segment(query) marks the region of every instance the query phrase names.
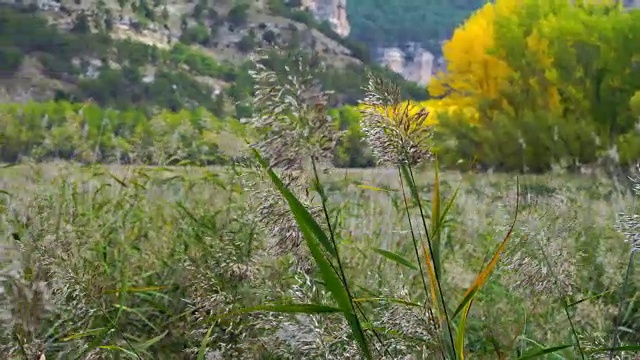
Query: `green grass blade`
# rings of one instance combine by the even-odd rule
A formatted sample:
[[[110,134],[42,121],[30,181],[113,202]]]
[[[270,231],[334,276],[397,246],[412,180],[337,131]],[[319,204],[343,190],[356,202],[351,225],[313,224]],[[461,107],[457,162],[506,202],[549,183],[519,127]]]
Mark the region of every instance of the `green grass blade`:
[[[416,184],[412,181],[412,177],[410,172],[407,166],[400,166],[401,171],[403,176],[406,180],[408,184],[410,191],[411,194],[414,199],[418,199],[419,195]]]
[[[464,342],[465,330],[468,314],[472,305],[472,301],[468,301],[464,308],[460,322],[456,333],[455,344],[455,352],[458,356],[458,360],[464,360]]]
[[[405,300],[401,299],[384,297],[368,297],[366,298],[353,298],[354,302],[370,302],[374,301],[385,302],[391,302],[414,307],[421,307],[425,305],[418,303]]]
[[[355,182],[356,186],[363,189],[381,192],[383,192],[394,193],[398,191],[395,189],[380,187],[373,186],[371,185],[367,185],[359,182]]]
[[[452,196],[449,200],[445,207],[442,211],[440,215],[440,219],[437,224],[436,228],[434,228],[434,235],[439,234],[443,226],[446,222],[446,218],[456,199],[460,189],[460,185],[458,185]]]
[[[372,354],[359,320],[355,313],[353,305],[347,291],[335,270],[320,247],[322,247],[335,258],[337,254],[325,233],[309,212],[282,182],[269,165],[260,155],[258,151],[252,149],[257,160],[268,174],[274,184],[287,201],[298,225],[304,237],[314,259],[319,268],[322,277],[326,286],[341,309],[364,356],[368,359],[372,359]]]
[[[99,346],[99,348],[109,350],[115,351],[123,353],[129,357],[135,359],[141,359],[138,355],[131,351],[115,345],[102,345],[104,346]]]
[[[568,306],[566,307],[572,307],[586,301],[594,300],[603,296],[609,294],[613,292],[612,290],[609,290],[598,294],[587,297],[571,303],[566,305]]]
[[[573,346],[572,344],[565,344],[567,345],[553,346],[555,347],[546,348],[539,350],[536,351],[529,354],[526,354],[518,358],[518,360],[532,359],[535,358],[540,357],[544,355],[555,353],[561,350],[563,350],[569,348]]]
[[[144,350],[146,350],[147,349],[161,340],[169,333],[169,330],[165,330],[163,333],[144,342],[137,346],[137,348]]]
[[[343,284],[325,256],[321,251],[320,247],[317,242],[313,241],[313,237],[309,232],[308,227],[304,237],[307,238],[307,243],[318,266],[321,274],[326,284],[327,289],[331,292],[335,300],[343,311],[344,315],[350,326],[354,336],[360,347],[367,359],[372,359],[372,355],[369,349],[367,341],[358,319],[352,307],[351,301]]]
[[[456,318],[456,317],[467,305],[467,304],[471,302],[476,293],[478,289],[476,288],[475,288],[465,296],[462,301],[456,309],[451,318],[452,320]]]
[[[414,265],[411,261],[404,257],[396,253],[386,250],[379,248],[373,248],[372,250],[380,255],[384,256],[384,257],[401,265],[405,266],[414,270],[418,270],[418,267]]]
[[[441,277],[441,258],[440,254],[441,242],[441,211],[442,213],[441,205],[440,182],[440,178],[438,164],[436,158],[434,165],[435,173],[433,187],[434,185],[431,210],[431,221],[430,228],[432,229],[431,242],[430,246],[432,247],[432,260],[434,264],[434,269],[439,280]]]
[[[103,327],[99,327],[101,328],[92,329],[85,331],[84,332],[70,335],[61,339],[62,342],[65,342],[80,339],[85,337],[97,335],[103,332],[107,328]]]
[[[113,306],[118,309],[129,312],[136,315],[139,318],[149,326],[155,330],[157,330],[157,329],[153,323],[147,319],[146,318],[142,313],[135,309],[125,306],[118,304],[114,304]]]
[[[309,235],[317,239],[329,254],[331,254],[334,258],[337,257],[336,251],[329,239],[320,226],[313,218],[312,216],[302,204],[284,184],[271,168],[269,165],[255,149],[252,149],[256,158],[265,171],[266,171],[274,184],[284,197],[288,203],[295,218],[303,233],[308,232]]]
[[[206,352],[208,343],[210,339],[212,331],[215,326],[214,322],[209,328],[207,332],[203,338],[198,352],[197,360],[205,360]]]
[[[86,354],[99,347],[99,344],[103,342],[109,335],[116,331],[112,324],[112,327],[108,328],[104,328],[104,330],[100,333],[84,348],[82,352],[75,357],[75,360],[83,359]]]

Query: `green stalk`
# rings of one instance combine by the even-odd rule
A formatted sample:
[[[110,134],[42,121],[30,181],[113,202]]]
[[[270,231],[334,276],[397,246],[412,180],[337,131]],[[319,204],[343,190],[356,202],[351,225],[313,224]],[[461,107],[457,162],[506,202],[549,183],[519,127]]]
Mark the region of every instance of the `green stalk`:
[[[419,195],[415,186],[415,180],[411,166],[402,167],[406,176],[408,175],[412,191],[417,203],[420,213],[423,226],[427,239],[430,255],[433,260],[434,267],[434,271],[436,275],[436,280],[438,287],[438,291],[440,299],[441,300],[446,322],[448,333],[453,350],[454,357],[457,357],[455,346],[455,342],[452,334],[448,312],[444,298],[440,278],[440,268],[438,265],[438,260],[434,258],[434,253],[433,246],[424,215],[422,204]]]

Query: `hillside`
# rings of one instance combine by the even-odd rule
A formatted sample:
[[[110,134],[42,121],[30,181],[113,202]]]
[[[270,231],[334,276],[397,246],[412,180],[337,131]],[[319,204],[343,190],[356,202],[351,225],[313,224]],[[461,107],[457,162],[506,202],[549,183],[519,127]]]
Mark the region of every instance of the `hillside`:
[[[252,84],[247,72],[250,66],[249,57],[257,48],[277,45],[287,51],[318,52],[330,65],[321,79],[326,88],[335,92],[335,105],[354,103],[361,96],[367,69],[400,80],[399,76],[368,62],[367,50],[335,34],[327,24],[319,24],[309,13],[290,8],[278,1],[247,3],[223,0],[191,2],[170,1],[165,4],[160,1],[151,3],[146,0],[120,1],[65,0],[60,2],[4,3],[0,15],[0,100],[6,102],[42,101],[53,99],[80,101],[91,99],[101,105],[118,108],[141,107],[150,110],[161,108],[177,110],[201,105],[219,116],[246,116],[248,109],[238,104],[251,94]],[[406,81],[403,85],[405,95],[418,98],[426,96],[426,90]],[[284,67],[287,56],[272,52],[270,58],[272,67]]]
[[[456,28],[473,12],[485,4],[487,0],[451,0],[447,1],[439,0],[430,1],[416,0],[348,0],[347,5],[347,11],[351,28],[350,38],[366,43],[371,48],[393,47],[411,43],[415,43],[437,55],[441,54],[441,41],[448,39]]]

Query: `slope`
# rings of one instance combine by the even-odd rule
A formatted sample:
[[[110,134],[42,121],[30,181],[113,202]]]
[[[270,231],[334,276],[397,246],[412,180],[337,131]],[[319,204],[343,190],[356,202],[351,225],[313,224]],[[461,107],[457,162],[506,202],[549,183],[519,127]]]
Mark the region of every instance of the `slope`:
[[[5,3],[0,12],[0,101],[8,102],[42,101],[52,99],[83,101],[90,99],[103,106],[119,108],[139,107],[152,111],[163,108],[177,110],[202,106],[219,116],[243,117],[250,110],[236,104],[250,96],[253,87],[247,72],[251,66],[248,59],[257,47],[280,46],[291,51],[318,52],[330,66],[321,79],[326,88],[336,93],[335,105],[355,102],[362,94],[361,88],[366,82],[366,71],[370,70],[402,82],[397,75],[371,64],[358,46],[340,38],[324,25],[316,22],[307,13],[289,8],[276,1],[249,3],[222,0],[190,2],[170,1],[166,3],[155,1],[151,4],[145,0],[111,2],[86,0],[65,1],[60,3],[41,1],[37,3]],[[411,83],[402,83],[405,94],[412,97],[425,97],[424,90]],[[273,52],[271,63],[281,65],[286,61]]]

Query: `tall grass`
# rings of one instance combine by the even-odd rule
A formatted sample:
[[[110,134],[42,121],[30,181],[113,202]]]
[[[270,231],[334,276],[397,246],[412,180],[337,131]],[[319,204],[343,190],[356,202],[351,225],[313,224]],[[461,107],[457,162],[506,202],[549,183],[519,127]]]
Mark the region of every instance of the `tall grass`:
[[[427,321],[424,326],[430,328],[435,345],[431,355],[446,359],[464,359],[467,351],[465,347],[466,327],[471,307],[478,293],[487,282],[505,250],[513,233],[517,218],[520,195],[517,191],[514,217],[493,254],[481,268],[457,304],[445,298],[442,287],[443,282],[442,231],[458,191],[454,192],[449,201],[443,207],[437,160],[434,169],[433,193],[428,215],[415,180],[413,167],[429,158],[430,128],[426,125],[427,109],[417,109],[409,102],[402,105],[398,89],[372,76],[363,105],[362,127],[368,141],[380,163],[387,163],[397,167],[401,186],[401,191],[417,266],[399,254],[381,249],[374,250],[388,259],[418,271],[424,291],[423,304],[410,302],[426,310],[423,315]],[[323,218],[315,217],[272,169],[279,163],[266,161],[258,150],[253,150],[257,161],[286,201],[318,269],[324,285],[337,305],[331,312],[341,312],[351,329],[351,334],[363,357],[369,359],[374,358],[373,347],[379,357],[392,357],[376,328],[362,326],[363,322],[370,323],[365,312],[357,306],[354,286],[346,276],[327,205],[327,197],[319,178],[316,163],[321,157],[312,151],[302,152],[294,147],[284,151],[281,144],[276,150],[267,146],[262,148],[267,156],[279,157],[283,154],[297,154],[289,159],[301,163],[300,157],[309,156],[312,167],[312,188],[320,195]],[[308,125],[318,118],[327,118],[321,114],[305,112],[308,108],[321,109],[326,102],[323,92],[314,92],[309,82],[297,81],[310,68],[299,67],[299,73],[289,76],[283,85],[275,76],[262,67],[263,73],[253,75],[259,85],[255,107],[259,113],[256,121],[261,128],[265,121],[272,126],[282,126],[301,136],[317,133],[325,136],[322,121],[314,127]],[[583,359],[587,353],[582,345],[567,296],[561,289],[559,279],[545,249],[541,247],[540,251],[550,278],[558,288],[558,298],[566,316],[573,342],[554,344],[522,354],[519,358],[543,357],[570,348]],[[591,349],[589,354],[608,351],[611,358],[615,352],[640,349],[640,347],[617,347],[618,324],[615,325],[612,344],[609,348]],[[305,312],[327,312],[326,304],[303,304]],[[295,311],[302,303],[275,307],[271,311]],[[411,208],[414,204],[418,211],[418,224],[412,223]],[[284,109],[279,103],[279,99],[287,99],[288,106]],[[637,240],[632,236],[632,255],[635,251]],[[274,138],[267,130],[265,143]],[[503,352],[496,346],[497,357],[503,357]],[[627,275],[621,288],[626,288],[629,279]],[[631,259],[627,267],[629,276],[632,264]],[[386,299],[407,304],[400,299]],[[326,221],[324,228],[319,221]],[[458,323],[453,322],[459,314]]]
[[[516,359],[637,358],[640,339],[640,276],[633,268],[638,232],[634,195],[601,176],[584,177],[565,174],[514,177],[506,175],[441,172],[428,152],[429,128],[414,127],[426,114],[398,106],[394,88],[372,80],[364,112],[372,148],[384,156],[385,165],[373,170],[337,170],[326,167],[326,156],[337,137],[325,114],[325,96],[305,74],[308,69],[301,64],[285,79],[257,72],[256,117],[247,120],[257,140],[252,149],[257,167],[191,168],[81,166],[69,163],[20,165],[0,168],[0,359],[347,359]],[[381,104],[391,111],[379,113]]]
[[[197,358],[199,352],[210,358],[325,358],[362,357],[351,331],[317,270],[299,272],[291,255],[272,255],[268,241],[246,208],[251,196],[240,188],[241,178],[221,169],[155,169],[47,164],[2,169],[1,229],[2,233],[2,358],[14,359],[35,358],[43,352],[47,359],[100,358]],[[465,356],[484,359],[517,358],[559,345],[575,344],[557,289],[567,293],[570,312],[587,357],[592,358],[590,351],[610,347],[617,323],[617,348],[638,343],[638,274],[632,270],[624,283],[630,252],[622,237],[612,228],[618,213],[635,205],[631,194],[612,191],[610,182],[603,178],[589,179],[557,176],[519,178],[521,193],[518,218],[511,240],[488,282],[476,294],[465,325]],[[450,339],[435,332],[429,313],[432,295],[425,293],[402,199],[400,178],[383,169],[320,175],[338,250],[355,309],[374,358],[437,358]],[[448,201],[459,188],[442,233],[442,291],[452,316],[478,271],[488,262],[512,221],[515,204],[513,179],[503,175],[463,175],[446,172],[439,174],[439,193]],[[546,357],[573,359],[578,354],[572,345]],[[436,188],[415,183],[427,207]],[[539,247],[544,247],[558,281],[553,281]],[[434,179],[435,173],[427,169],[413,173],[416,179]],[[452,317],[452,333],[456,335],[461,314]],[[419,224],[418,209],[410,207],[413,224]],[[635,353],[630,349],[619,358],[633,359]],[[303,311],[305,314],[279,313],[274,310]]]

